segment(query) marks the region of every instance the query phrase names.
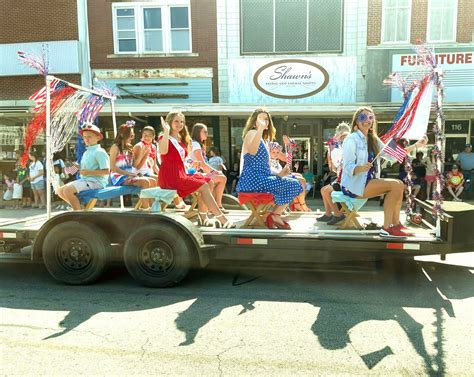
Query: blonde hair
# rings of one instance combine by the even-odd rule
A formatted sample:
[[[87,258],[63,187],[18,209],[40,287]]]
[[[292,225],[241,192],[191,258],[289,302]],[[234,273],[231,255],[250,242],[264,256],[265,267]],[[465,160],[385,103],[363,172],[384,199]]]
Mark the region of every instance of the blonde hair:
[[[183,128],[179,133],[180,140],[185,144],[187,148],[189,148],[191,144],[191,139],[186,124],[185,124]],[[183,113],[179,110],[175,110],[168,113],[165,120],[170,126],[171,128],[172,123],[176,117],[181,116],[183,117],[185,122],[185,117]]]
[[[350,133],[351,131],[351,127],[347,122],[343,121],[344,122],[339,123],[337,127],[336,128],[335,133],[337,134],[341,133],[346,132]]]
[[[358,128],[357,124],[359,115],[364,111],[370,112],[370,113],[374,114],[374,120],[372,126],[368,131],[367,137],[368,151],[369,155],[371,150],[374,152],[375,156],[379,154],[379,149],[378,145],[380,140],[377,135],[377,124],[374,112],[372,108],[367,106],[363,106],[358,108],[354,114],[352,120],[352,129],[354,133]]]
[[[271,116],[267,110],[261,109],[255,109],[246,122],[243,132],[243,139],[246,135],[251,129],[254,129],[256,124],[257,118],[259,114],[263,113],[267,114],[269,122],[268,127],[263,133],[262,137],[266,142],[271,141],[275,138],[276,132]]]

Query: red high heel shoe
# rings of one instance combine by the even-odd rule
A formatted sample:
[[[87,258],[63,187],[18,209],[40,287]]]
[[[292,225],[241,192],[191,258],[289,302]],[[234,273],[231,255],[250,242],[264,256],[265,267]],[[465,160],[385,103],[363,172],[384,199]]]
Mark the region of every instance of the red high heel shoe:
[[[283,223],[275,222],[274,220],[274,216],[277,216],[281,218],[281,216],[273,213],[270,213],[267,217],[265,222],[267,226],[267,228],[272,229],[285,229],[289,230],[291,229],[290,225],[286,221],[282,220]]]

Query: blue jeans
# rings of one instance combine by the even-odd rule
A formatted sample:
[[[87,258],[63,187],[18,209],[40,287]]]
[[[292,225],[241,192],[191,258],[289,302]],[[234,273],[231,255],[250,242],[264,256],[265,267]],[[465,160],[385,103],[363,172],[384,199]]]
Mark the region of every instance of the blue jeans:
[[[464,188],[465,186],[465,192],[470,194],[472,191],[472,185],[473,187],[472,180],[472,170],[462,170],[463,175],[465,183]]]

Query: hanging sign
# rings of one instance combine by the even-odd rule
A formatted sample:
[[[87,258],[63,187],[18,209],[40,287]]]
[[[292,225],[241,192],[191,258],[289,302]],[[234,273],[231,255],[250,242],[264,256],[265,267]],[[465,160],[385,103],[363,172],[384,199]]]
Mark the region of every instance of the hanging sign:
[[[329,77],[328,73],[322,66],[311,61],[300,59],[285,59],[266,64],[257,70],[254,76],[253,81],[256,88],[263,93],[269,96],[286,99],[295,99],[309,97],[323,90],[329,84]]]

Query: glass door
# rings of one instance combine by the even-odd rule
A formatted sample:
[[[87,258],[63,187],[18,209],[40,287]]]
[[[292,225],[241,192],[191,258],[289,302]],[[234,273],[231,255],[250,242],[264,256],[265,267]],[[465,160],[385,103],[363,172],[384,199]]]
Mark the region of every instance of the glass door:
[[[293,155],[292,170],[296,172],[302,173],[305,165],[311,166],[311,155],[312,157],[311,148],[311,137],[293,137],[297,145],[294,151],[293,150]]]

